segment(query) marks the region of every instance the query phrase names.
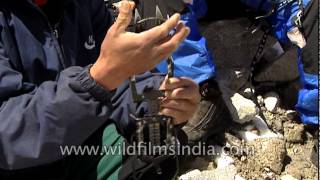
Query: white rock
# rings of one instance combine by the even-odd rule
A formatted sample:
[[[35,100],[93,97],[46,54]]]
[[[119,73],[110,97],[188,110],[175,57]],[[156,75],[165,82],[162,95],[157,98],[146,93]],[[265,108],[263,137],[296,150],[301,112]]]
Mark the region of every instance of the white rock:
[[[222,169],[229,166],[230,165],[234,163],[234,161],[232,157],[225,155],[223,155],[219,157],[218,156],[215,160],[216,165],[217,163],[217,169]]]
[[[259,116],[256,116],[253,121],[253,124],[254,122],[256,128],[259,132],[261,138],[279,138],[281,137],[277,134],[276,134],[270,129],[269,128],[265,121]]]
[[[252,92],[255,93],[255,90],[253,88],[251,92],[251,88],[246,88],[244,91],[244,93],[248,94],[252,94]]]
[[[251,127],[252,125],[253,124],[259,133],[258,134],[254,133],[249,130],[241,130],[237,132],[240,137],[246,142],[255,140],[261,138],[281,138],[282,140],[283,136],[282,135],[277,133],[277,134],[270,130],[266,123],[264,121],[260,116],[257,116],[253,118],[252,123],[252,124],[247,125],[247,126]],[[249,128],[245,128],[243,129],[247,129]]]
[[[271,112],[275,112],[280,103],[280,98],[278,94],[274,92],[269,92],[264,95],[264,103],[267,110]]]
[[[245,127],[243,127],[245,131],[251,131],[257,128],[255,126],[254,124],[250,124],[246,125]]]
[[[236,93],[231,97],[232,105],[234,106],[235,110],[235,112],[231,112],[233,119],[235,122],[243,124],[243,123],[251,121],[253,117],[254,117],[258,114],[258,110],[254,102],[244,97],[238,93]]]
[[[299,180],[294,177],[290,175],[283,175],[283,177],[282,175],[280,179],[283,180]]]
[[[234,180],[235,176],[236,176],[237,170],[235,166],[233,165],[229,166],[226,166],[228,167],[222,169],[218,169],[207,171],[209,170],[202,171],[201,176],[201,178],[197,178],[197,179],[202,180]]]
[[[271,171],[270,168],[266,167],[263,169],[267,172],[270,172]]]
[[[269,172],[265,175],[267,175],[269,179],[275,179],[275,174],[273,172]]]
[[[235,70],[234,72],[235,74],[237,79],[242,78],[244,75],[245,77],[245,72],[242,70]]]
[[[238,133],[243,140],[247,142],[250,141],[252,141],[259,138],[259,136],[257,134],[253,133],[250,131],[238,131]]]
[[[246,179],[241,176],[237,174],[234,178],[234,180],[244,180]]]
[[[257,95],[257,100],[260,106],[264,105],[264,100],[262,96],[260,94],[258,97]]]
[[[236,176],[237,170],[235,166],[233,164],[222,169],[205,170],[200,172],[198,169],[191,171],[179,177],[179,180],[234,180],[235,176]]]
[[[246,88],[243,92],[244,97],[249,99],[252,98],[255,92],[255,91],[253,88],[251,92],[251,88]]]
[[[217,169],[222,169],[227,167],[233,164],[234,162],[233,158],[226,154],[228,153],[224,152],[223,153],[223,148],[220,146],[217,145],[213,147],[215,147],[215,152],[217,152],[217,154],[214,158],[214,162],[216,163]]]
[[[179,177],[179,180],[193,180],[199,177],[200,175],[201,177],[201,171],[197,169],[193,170]]]

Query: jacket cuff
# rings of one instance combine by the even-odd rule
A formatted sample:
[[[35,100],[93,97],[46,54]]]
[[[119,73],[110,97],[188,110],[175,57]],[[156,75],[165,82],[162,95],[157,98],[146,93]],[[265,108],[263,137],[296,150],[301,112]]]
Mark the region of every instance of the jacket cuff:
[[[92,66],[93,65],[90,65],[86,67],[85,66],[84,71],[83,71],[79,74],[78,79],[80,83],[80,85],[85,91],[90,93],[93,97],[99,101],[106,102],[110,100],[112,98],[113,92],[114,91],[110,92],[105,89],[94,80],[91,76],[89,71]]]

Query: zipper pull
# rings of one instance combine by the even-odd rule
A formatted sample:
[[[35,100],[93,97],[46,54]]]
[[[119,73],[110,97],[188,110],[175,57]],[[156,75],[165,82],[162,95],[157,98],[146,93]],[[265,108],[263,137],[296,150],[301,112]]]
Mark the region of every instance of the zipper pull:
[[[59,30],[58,32],[59,27],[59,23],[58,23],[54,25],[53,32],[54,36],[58,39],[59,39]]]
[[[58,40],[59,36],[59,33],[57,29],[54,29],[52,33],[53,33],[53,34]]]

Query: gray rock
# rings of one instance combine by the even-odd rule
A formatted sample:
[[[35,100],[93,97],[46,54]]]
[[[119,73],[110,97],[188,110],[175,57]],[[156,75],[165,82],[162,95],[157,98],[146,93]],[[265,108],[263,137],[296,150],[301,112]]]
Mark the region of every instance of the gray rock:
[[[296,143],[304,142],[303,141],[304,126],[302,124],[298,124],[284,123],[284,136],[287,142]]]
[[[253,141],[251,141],[247,143],[249,147],[254,147],[254,152],[252,156],[248,156],[248,161],[247,166],[251,167],[252,168],[256,171],[261,171],[265,168],[267,167],[268,168],[273,172],[280,175],[283,167],[283,164],[286,153],[285,144],[284,140],[283,140],[279,138],[260,138],[262,139],[257,139]]]
[[[226,167],[222,169],[217,169],[209,171],[210,170],[204,171],[201,174],[201,180],[234,180],[235,177],[237,172],[236,167],[233,165]]]

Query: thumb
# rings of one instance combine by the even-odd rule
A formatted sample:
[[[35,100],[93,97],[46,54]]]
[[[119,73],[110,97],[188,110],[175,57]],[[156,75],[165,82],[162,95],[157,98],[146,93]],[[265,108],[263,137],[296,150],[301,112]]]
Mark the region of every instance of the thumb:
[[[169,79],[168,75],[166,75],[165,78],[161,84],[159,90],[163,91],[166,90],[166,87],[168,83],[168,79]]]
[[[115,27],[117,32],[120,33],[124,32],[129,25],[131,21],[132,15],[132,11],[135,5],[133,1],[123,0],[118,4],[119,14],[115,23],[114,24]]]

